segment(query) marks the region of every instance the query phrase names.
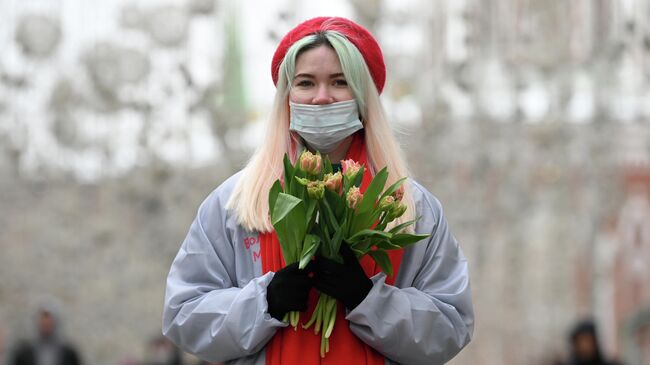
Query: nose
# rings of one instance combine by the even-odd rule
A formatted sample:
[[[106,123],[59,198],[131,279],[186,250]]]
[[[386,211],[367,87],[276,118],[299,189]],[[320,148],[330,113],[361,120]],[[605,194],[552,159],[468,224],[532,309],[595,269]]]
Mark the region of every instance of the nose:
[[[312,101],[312,104],[317,105],[321,105],[330,104],[334,102],[334,98],[332,97],[328,88],[327,85],[320,85],[317,90],[317,92]]]

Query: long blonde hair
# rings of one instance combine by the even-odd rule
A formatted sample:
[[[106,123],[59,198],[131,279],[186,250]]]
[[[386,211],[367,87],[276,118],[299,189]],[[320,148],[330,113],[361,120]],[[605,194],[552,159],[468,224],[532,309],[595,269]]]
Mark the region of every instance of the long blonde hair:
[[[322,42],[324,36],[327,40],[327,45],[333,48],[341,61],[342,70],[352,90],[360,110],[365,132],[365,140],[369,169],[373,174],[386,166],[389,173],[387,186],[405,176],[409,176],[407,164],[403,154],[386,119],[379,95],[363,57],[356,47],[340,33],[326,30],[318,34],[306,36],[291,46],[280,66],[276,92],[264,140],[249,160],[227,204],[227,208],[235,211],[239,225],[250,231],[268,232],[274,230],[269,220],[268,203],[268,193],[273,183],[283,175],[283,159],[285,152],[294,162],[301,143],[300,138],[289,130],[290,121],[288,103],[289,91],[295,68],[295,62],[301,51]],[[404,183],[405,191],[403,202],[407,207],[406,213],[393,223],[397,224],[410,220],[415,216],[415,208],[409,184]]]

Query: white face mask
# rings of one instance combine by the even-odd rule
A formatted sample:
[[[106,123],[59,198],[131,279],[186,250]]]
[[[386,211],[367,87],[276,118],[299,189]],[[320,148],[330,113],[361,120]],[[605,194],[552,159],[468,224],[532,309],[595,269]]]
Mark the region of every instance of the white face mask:
[[[352,100],[323,105],[297,104],[290,101],[290,130],[296,132],[305,140],[309,147],[322,153],[327,153],[331,152],[339,145],[341,141],[364,127],[359,119],[358,107],[356,101]]]

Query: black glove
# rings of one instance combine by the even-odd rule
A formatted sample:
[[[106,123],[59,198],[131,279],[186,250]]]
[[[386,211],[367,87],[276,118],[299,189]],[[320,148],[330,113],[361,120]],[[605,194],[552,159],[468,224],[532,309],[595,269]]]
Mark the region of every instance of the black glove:
[[[354,253],[346,242],[342,242],[340,252],[344,260],[343,264],[321,257],[317,257],[313,268],[314,272],[313,282],[315,287],[322,292],[341,301],[347,309],[352,310],[362,302],[373,287],[372,281],[367,277]]]
[[[308,294],[312,286],[312,280],[309,276],[310,270],[310,265],[304,269],[298,269],[298,263],[293,263],[278,271],[274,275],[267,288],[267,293],[268,313],[273,317],[281,321],[286,313],[292,311],[305,311],[307,308],[307,302]]]

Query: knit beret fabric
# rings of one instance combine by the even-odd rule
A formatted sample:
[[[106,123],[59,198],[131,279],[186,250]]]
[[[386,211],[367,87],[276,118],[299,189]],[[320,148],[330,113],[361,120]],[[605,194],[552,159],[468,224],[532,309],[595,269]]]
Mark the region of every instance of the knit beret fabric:
[[[346,18],[336,17],[316,17],[303,22],[298,25],[285,35],[278,46],[273,56],[271,68],[273,81],[277,86],[279,68],[289,48],[297,41],[309,35],[324,31],[335,31],[344,35],[359,50],[363,57],[379,93],[381,93],[385,84],[386,70],[383,55],[379,46],[376,40],[368,30]]]

